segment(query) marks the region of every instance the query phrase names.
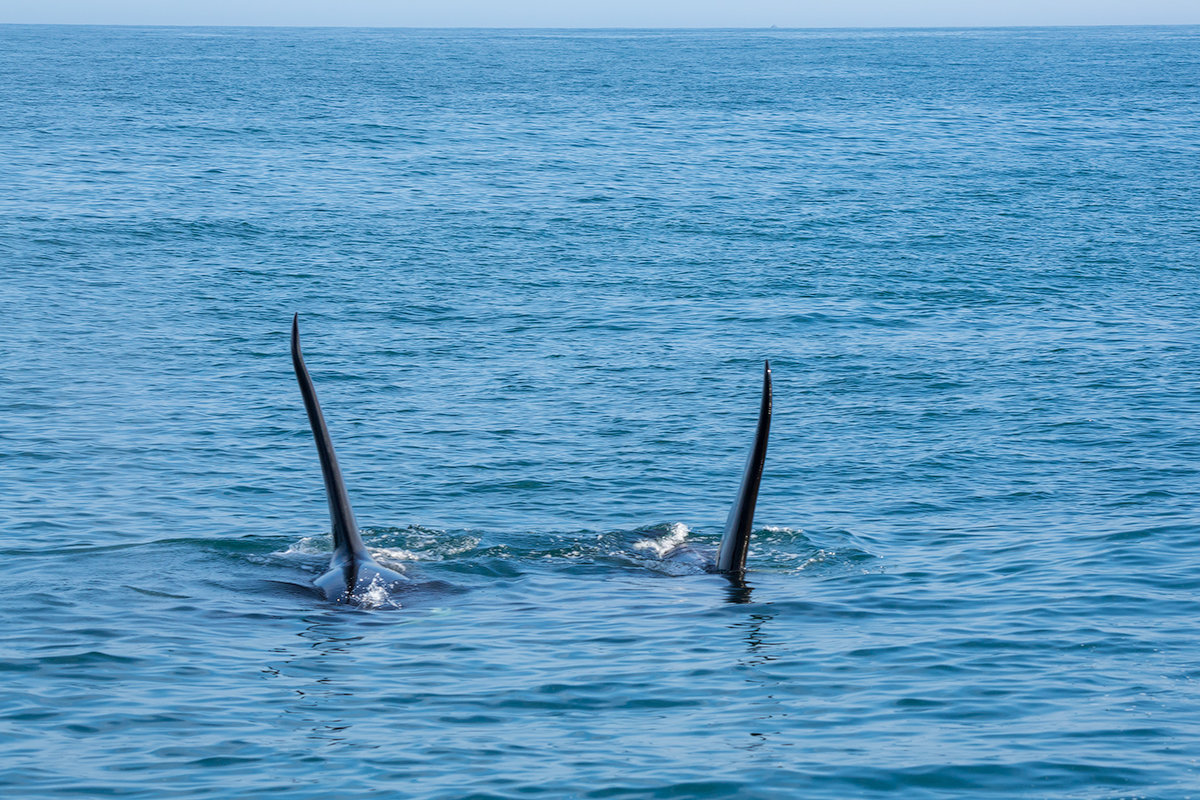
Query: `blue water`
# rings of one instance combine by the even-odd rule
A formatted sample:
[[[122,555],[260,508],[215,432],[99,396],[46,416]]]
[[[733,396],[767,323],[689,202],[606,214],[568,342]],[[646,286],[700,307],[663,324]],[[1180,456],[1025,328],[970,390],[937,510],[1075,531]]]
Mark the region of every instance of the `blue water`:
[[[1186,798],[1200,793],[1200,28],[931,31],[549,32],[3,27],[0,33],[0,792],[5,798],[465,798]],[[287,352],[294,311],[361,526],[379,560],[415,578],[395,609],[335,606],[304,588],[328,560],[328,524],[319,467]],[[714,546],[751,442],[762,358],[774,366],[776,411],[745,590],[670,555],[670,545]]]

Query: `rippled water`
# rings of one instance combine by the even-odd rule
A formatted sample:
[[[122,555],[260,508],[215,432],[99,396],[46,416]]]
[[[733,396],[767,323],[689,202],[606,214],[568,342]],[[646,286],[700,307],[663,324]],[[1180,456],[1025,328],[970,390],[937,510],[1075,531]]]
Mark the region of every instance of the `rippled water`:
[[[0,27],[0,673],[0,787],[5,797],[296,797],[1184,798],[1200,795],[1200,511],[1200,284],[1200,28],[810,32],[522,32],[8,27]],[[330,548],[320,473],[288,356],[288,327],[294,310],[368,546],[415,582],[387,608],[330,605],[306,588]],[[714,546],[752,437],[762,358],[774,366],[776,411],[745,590],[672,555],[669,545]]]

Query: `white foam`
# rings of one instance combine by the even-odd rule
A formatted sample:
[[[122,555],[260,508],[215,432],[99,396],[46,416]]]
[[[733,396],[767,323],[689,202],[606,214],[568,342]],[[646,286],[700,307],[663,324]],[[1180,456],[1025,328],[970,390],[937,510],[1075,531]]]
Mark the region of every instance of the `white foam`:
[[[800,566],[796,568],[797,572],[803,570],[810,565],[822,563],[829,558],[836,554],[832,551],[828,551],[823,549],[819,551],[814,555],[805,560]]]
[[[377,575],[372,580],[368,587],[360,593],[352,596],[353,601],[362,608],[370,609],[383,608],[401,608],[401,604],[392,598],[387,589],[386,583]]]
[[[277,552],[274,555],[288,556],[293,555],[305,555],[328,554],[328,549],[324,546],[326,537],[303,537],[299,541],[292,544],[285,550]]]
[[[425,557],[419,553],[405,549],[399,548],[371,548],[371,554],[378,560],[383,559],[391,562],[414,561],[420,560]]]
[[[416,541],[408,541],[409,547],[414,549],[398,547],[369,547],[372,555],[392,562],[435,561],[470,551],[478,546],[481,538],[473,536],[462,536],[449,539],[439,539],[433,535],[422,532],[422,536],[414,537]],[[330,544],[328,535],[303,537],[282,551],[277,551],[272,555],[285,557],[292,556],[326,555],[330,554]]]
[[[690,531],[688,527],[681,523],[670,523],[666,535],[639,540],[633,544],[633,549],[643,551],[650,551],[656,556],[661,558],[684,543]]]
[[[419,535],[406,537],[407,547],[371,547],[372,554],[396,561],[438,561],[470,551],[477,547],[480,541],[480,537],[470,536],[449,537],[444,535],[435,535],[419,529],[411,529],[417,531]]]

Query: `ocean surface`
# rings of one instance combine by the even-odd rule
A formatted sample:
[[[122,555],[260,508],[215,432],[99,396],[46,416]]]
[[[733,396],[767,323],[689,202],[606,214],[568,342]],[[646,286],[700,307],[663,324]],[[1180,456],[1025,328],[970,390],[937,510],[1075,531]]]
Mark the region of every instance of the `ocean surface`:
[[[141,28],[3,26],[0,39],[0,793],[6,798],[1156,798],[1200,796],[1200,28],[811,31],[481,31]],[[364,536],[380,561],[413,577],[412,589],[368,608],[328,603],[308,588],[331,548],[321,473],[287,351],[294,311]],[[775,372],[775,417],[744,588],[676,556],[715,547],[753,435],[763,359]]]

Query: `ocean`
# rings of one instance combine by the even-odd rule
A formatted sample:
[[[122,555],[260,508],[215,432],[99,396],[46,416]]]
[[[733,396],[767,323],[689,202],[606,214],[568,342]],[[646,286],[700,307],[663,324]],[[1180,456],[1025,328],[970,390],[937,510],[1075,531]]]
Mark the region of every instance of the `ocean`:
[[[0,26],[0,793],[6,798],[893,798],[1200,798],[1200,27],[934,30],[421,30]],[[366,541],[380,561],[413,577],[413,590],[375,608],[331,604],[307,588],[329,559],[329,525],[319,465],[288,355],[289,325],[298,311],[308,360]],[[744,587],[705,572],[671,548],[715,548],[752,439],[763,360],[773,366],[775,414]]]

